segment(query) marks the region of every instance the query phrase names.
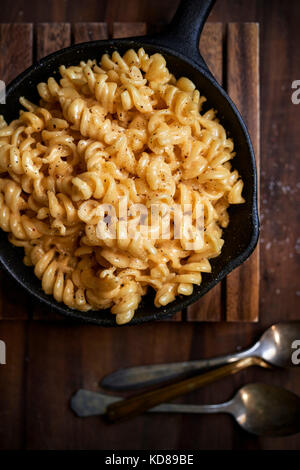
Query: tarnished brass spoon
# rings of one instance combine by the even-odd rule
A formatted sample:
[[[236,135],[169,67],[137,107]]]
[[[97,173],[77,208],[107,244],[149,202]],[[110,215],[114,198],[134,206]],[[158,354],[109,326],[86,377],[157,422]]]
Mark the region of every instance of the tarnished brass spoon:
[[[270,365],[260,358],[254,357],[248,357],[235,362],[187,379],[176,382],[154,390],[147,391],[118,402],[109,405],[107,409],[106,416],[110,422],[121,421],[140,414],[159,404],[170,401],[178,397],[221,379],[227,376],[232,375],[242,370],[251,366],[258,366],[270,369]]]

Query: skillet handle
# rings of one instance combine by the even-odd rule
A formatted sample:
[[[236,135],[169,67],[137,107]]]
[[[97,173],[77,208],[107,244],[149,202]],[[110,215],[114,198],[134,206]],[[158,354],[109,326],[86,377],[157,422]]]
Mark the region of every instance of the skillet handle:
[[[164,46],[172,50],[180,53],[187,58],[191,59],[210,73],[210,72],[206,64],[199,51],[199,41],[202,30],[208,16],[216,0],[181,0],[180,4],[171,22],[163,33],[159,35],[145,38],[147,42],[160,46]]]

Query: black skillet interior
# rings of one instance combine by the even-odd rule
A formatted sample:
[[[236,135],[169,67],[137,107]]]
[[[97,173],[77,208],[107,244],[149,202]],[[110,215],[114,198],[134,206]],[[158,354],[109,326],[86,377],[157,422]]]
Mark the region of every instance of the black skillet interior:
[[[212,260],[212,274],[204,274],[202,284],[194,287],[194,293],[188,297],[179,297],[169,305],[158,309],[153,306],[154,293],[150,292],[144,299],[130,324],[137,324],[169,316],[181,310],[197,300],[247,258],[252,252],[257,242],[259,231],[256,196],[256,176],[255,159],[247,130],[236,108],[223,90],[214,79],[196,50],[189,47],[190,58],[186,57],[186,45],[191,39],[197,46],[200,32],[212,3],[205,0],[186,0],[182,3],[186,8],[176,15],[183,27],[188,20],[188,14],[183,18],[182,12],[190,11],[190,6],[194,9],[196,3],[201,11],[197,12],[198,24],[193,18],[194,30],[190,26],[189,31],[194,37],[178,44],[178,36],[174,39],[174,32],[163,36],[88,42],[73,46],[50,55],[23,73],[7,87],[6,105],[0,106],[0,111],[8,122],[17,117],[19,108],[19,96],[25,96],[34,102],[38,102],[37,83],[47,80],[50,76],[59,77],[58,68],[63,64],[67,66],[77,64],[82,60],[93,58],[99,59],[106,52],[111,54],[115,49],[122,53],[131,48],[137,50],[143,46],[148,54],[159,52],[163,54],[170,70],[176,77],[188,76],[207,99],[208,106],[218,110],[218,116],[227,131],[234,140],[237,155],[233,162],[234,167],[238,170],[244,182],[244,192],[245,204],[230,207],[230,225],[224,232],[225,241],[221,255]],[[30,292],[42,303],[46,304],[52,309],[66,316],[83,320],[104,326],[115,326],[115,319],[109,310],[82,312],[74,311],[59,303],[42,291],[40,282],[34,275],[32,269],[23,265],[23,250],[14,247],[7,241],[7,235],[0,230],[0,259],[4,267],[26,290]],[[177,31],[175,16],[175,26]]]

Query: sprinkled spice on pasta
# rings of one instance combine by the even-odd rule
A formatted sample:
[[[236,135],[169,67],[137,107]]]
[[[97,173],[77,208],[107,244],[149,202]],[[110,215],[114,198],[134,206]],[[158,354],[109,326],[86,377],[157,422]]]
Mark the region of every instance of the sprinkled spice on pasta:
[[[156,290],[155,307],[164,306],[173,301],[177,295],[191,295],[194,286],[201,283],[201,273],[211,272],[209,259],[219,255],[223,246],[222,231],[229,223],[227,206],[244,202],[242,195],[243,183],[237,171],[231,168],[230,160],[234,157],[233,142],[217,119],[213,109],[203,113],[202,108],[205,99],[188,78],[176,78],[167,70],[165,58],[161,54],[148,55],[142,50],[129,50],[122,56],[116,51],[111,56],[103,55],[99,64],[94,60],[82,61],[79,66],[60,67],[61,78],[59,84],[53,77],[37,86],[41,98],[39,107],[22,97],[19,102],[26,109],[21,111],[19,118],[8,125],[0,119],[0,227],[9,234],[9,242],[25,250],[24,264],[34,267],[35,275],[40,279],[45,292],[71,308],[83,311],[110,308],[119,325],[131,320],[149,286]],[[193,217],[196,204],[201,203],[204,209],[204,243],[192,250],[187,248],[186,239],[175,239],[171,215],[171,238],[165,240],[160,230],[149,238],[137,229],[133,237],[98,237],[99,205],[109,204],[119,211],[118,204],[123,197],[129,204],[142,204],[148,209],[158,203],[169,207],[191,204]]]

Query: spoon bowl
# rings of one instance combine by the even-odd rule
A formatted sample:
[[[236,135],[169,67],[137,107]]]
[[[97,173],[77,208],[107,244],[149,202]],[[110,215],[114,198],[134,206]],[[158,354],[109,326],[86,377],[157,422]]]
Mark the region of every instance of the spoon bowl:
[[[288,367],[293,365],[291,360],[292,354],[292,344],[295,339],[300,339],[300,321],[291,321],[289,322],[283,322],[273,325],[264,332],[257,344],[257,348],[256,355],[258,355],[266,361],[271,364],[278,367]]]
[[[242,387],[227,406],[227,411],[232,414],[241,427],[252,434],[270,436],[285,436],[300,432],[300,398],[293,393],[282,388],[260,383],[253,383]]]

